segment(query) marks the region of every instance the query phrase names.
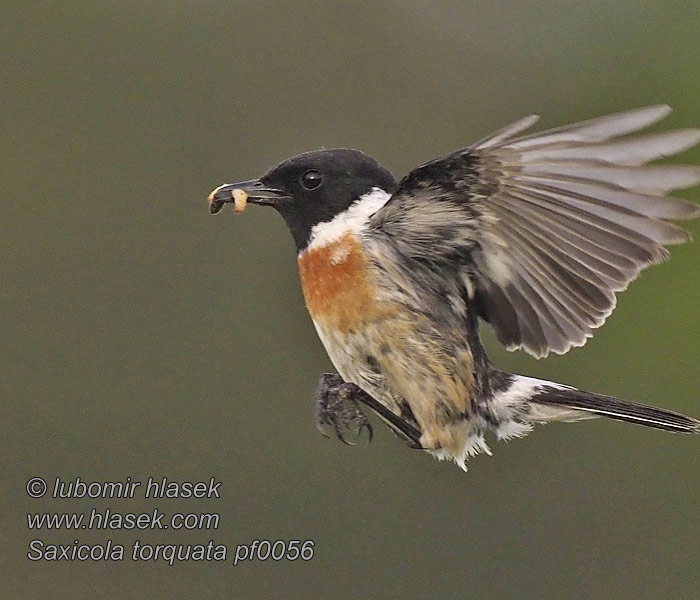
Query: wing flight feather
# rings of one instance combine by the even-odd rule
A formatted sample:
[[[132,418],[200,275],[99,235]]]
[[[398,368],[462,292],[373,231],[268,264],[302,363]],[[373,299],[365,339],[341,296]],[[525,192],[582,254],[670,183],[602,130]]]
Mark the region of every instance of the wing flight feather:
[[[391,234],[386,239],[403,240],[400,251],[433,264],[436,270],[459,263],[455,276],[462,278],[480,315],[491,324],[500,340],[511,350],[522,348],[536,357],[582,345],[613,311],[616,300],[615,293],[625,289],[644,267],[668,258],[666,246],[690,240],[688,232],[670,221],[700,217],[700,206],[665,194],[700,184],[700,166],[688,165],[646,165],[652,161],[682,152],[700,142],[700,129],[690,129],[619,138],[648,126],[666,116],[671,108],[661,105],[628,111],[515,138],[538,119],[534,116],[519,120],[469,147],[419,167],[402,180],[392,198],[371,218],[371,227]]]

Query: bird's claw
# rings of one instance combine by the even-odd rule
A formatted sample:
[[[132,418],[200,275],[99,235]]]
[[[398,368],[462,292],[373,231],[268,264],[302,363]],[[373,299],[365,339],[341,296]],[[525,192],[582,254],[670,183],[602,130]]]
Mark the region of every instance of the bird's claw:
[[[373,427],[365,415],[360,409],[355,398],[359,390],[354,384],[344,382],[339,375],[326,373],[322,375],[315,396],[315,426],[325,437],[329,437],[326,431],[326,426],[331,426],[339,439],[346,445],[355,445],[356,441],[362,436],[363,430],[367,430],[367,443],[371,443],[373,436]]]

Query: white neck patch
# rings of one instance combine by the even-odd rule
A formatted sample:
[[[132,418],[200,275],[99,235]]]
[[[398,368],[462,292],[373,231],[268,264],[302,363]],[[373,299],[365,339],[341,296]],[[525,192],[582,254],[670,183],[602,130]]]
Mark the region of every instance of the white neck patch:
[[[334,217],[331,221],[318,223],[312,227],[309,242],[305,250],[301,254],[309,250],[326,246],[340,239],[348,233],[358,233],[364,230],[371,215],[384,205],[392,195],[378,187],[374,187],[369,193],[363,195],[348,208]]]

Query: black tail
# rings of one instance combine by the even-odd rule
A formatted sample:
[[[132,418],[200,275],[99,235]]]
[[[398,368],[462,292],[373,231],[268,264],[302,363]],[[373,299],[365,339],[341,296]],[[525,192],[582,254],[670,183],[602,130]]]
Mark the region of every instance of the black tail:
[[[591,413],[597,415],[669,431],[683,433],[700,433],[700,421],[691,417],[672,411],[639,403],[629,401],[610,396],[582,391],[572,388],[545,384],[528,400],[532,403],[546,406],[563,407]]]

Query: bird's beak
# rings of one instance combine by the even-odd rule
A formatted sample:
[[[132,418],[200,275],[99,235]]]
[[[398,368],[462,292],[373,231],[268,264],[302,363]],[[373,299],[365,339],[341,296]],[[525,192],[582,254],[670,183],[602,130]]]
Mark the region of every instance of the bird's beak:
[[[234,207],[237,212],[241,212],[245,207],[247,202],[263,205],[275,206],[279,201],[290,197],[286,192],[265,186],[259,179],[254,179],[237,183],[221,185],[213,190],[208,197],[210,208],[210,213],[215,214],[220,211],[225,203],[234,203]]]

